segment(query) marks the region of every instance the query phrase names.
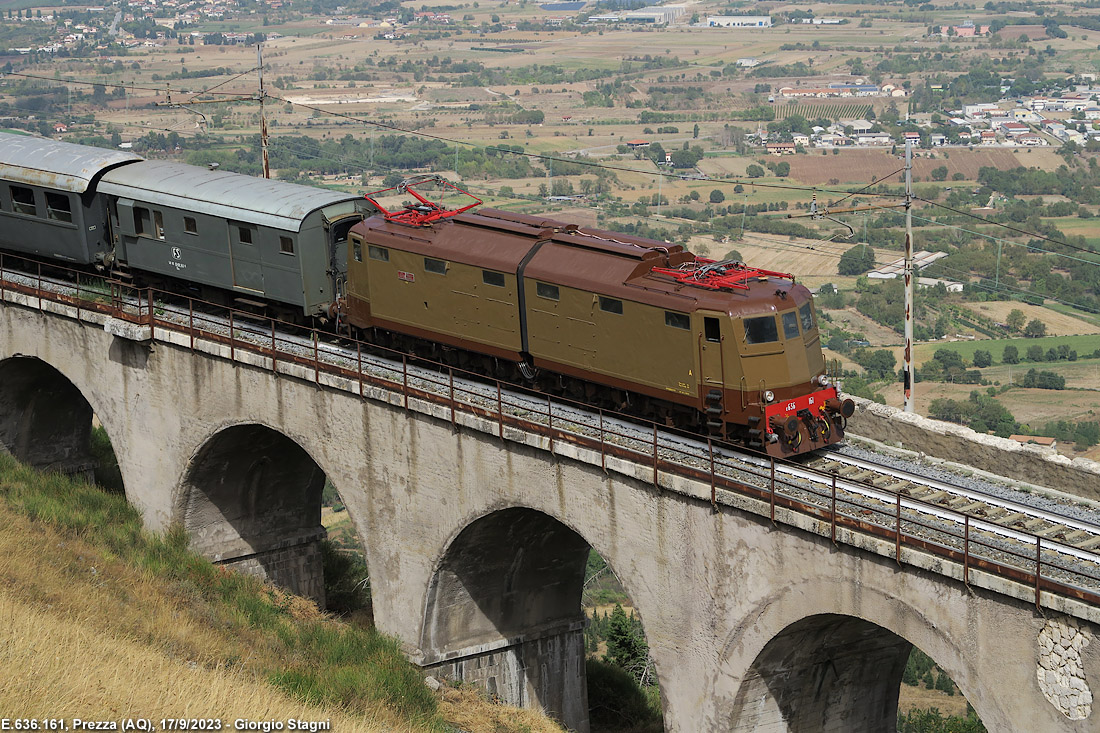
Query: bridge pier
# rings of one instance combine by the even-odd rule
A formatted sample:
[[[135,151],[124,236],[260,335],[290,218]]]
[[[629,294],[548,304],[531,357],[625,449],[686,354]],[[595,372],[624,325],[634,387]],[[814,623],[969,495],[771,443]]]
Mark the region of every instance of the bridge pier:
[[[588,729],[588,702],[585,678],[585,650],[583,632],[587,621],[582,618],[562,628],[552,629],[492,644],[449,652],[446,659],[435,661],[422,660],[421,665],[427,674],[442,678],[475,684],[503,703],[520,707],[539,707],[578,733],[586,733]]]

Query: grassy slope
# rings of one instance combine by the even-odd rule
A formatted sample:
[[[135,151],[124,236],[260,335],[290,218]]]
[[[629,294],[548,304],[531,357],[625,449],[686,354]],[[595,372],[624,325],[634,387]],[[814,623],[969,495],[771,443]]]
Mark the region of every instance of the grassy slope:
[[[309,601],[286,594],[255,579],[217,568],[186,550],[186,536],[176,531],[163,538],[143,532],[138,514],[122,497],[55,475],[40,474],[0,454],[0,642],[0,709],[22,716],[109,717],[123,715],[268,719],[330,719],[339,731],[446,731],[451,720],[472,731],[560,731],[559,727],[536,713],[491,705],[469,691],[445,689],[439,698],[428,691],[418,670],[404,659],[397,642],[372,630],[356,628],[324,616]]]

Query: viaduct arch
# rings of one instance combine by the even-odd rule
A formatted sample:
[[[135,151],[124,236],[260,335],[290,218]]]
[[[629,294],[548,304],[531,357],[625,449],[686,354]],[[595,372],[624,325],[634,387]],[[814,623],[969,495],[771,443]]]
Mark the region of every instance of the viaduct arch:
[[[427,669],[456,663],[501,669],[500,689],[521,689],[507,660],[539,659],[538,682],[549,692],[577,684],[568,663],[543,665],[546,649],[566,650],[581,633],[573,605],[560,601],[575,589],[575,564],[582,538],[608,560],[631,595],[642,617],[661,685],[668,731],[749,730],[750,715],[761,715],[758,730],[810,731],[812,719],[844,720],[845,731],[870,731],[889,718],[890,697],[843,658],[847,645],[829,642],[831,636],[855,641],[891,675],[907,643],[919,645],[948,670],[992,730],[1092,731],[1091,690],[1100,689],[1100,614],[1084,609],[1075,621],[1011,597],[952,581],[935,563],[898,565],[869,539],[860,546],[834,545],[808,524],[799,530],[726,504],[712,512],[708,487],[665,476],[655,487],[651,469],[614,458],[603,471],[599,456],[561,441],[550,451],[540,437],[507,430],[503,440],[471,415],[452,424],[445,410],[373,392],[362,400],[346,379],[317,377],[291,364],[281,371],[228,359],[228,347],[205,342],[192,354],[185,335],[169,333],[132,340],[105,331],[102,324],[5,304],[0,309],[0,366],[15,355],[37,358],[58,370],[93,407],[115,444],[128,495],[153,530],[187,519],[190,506],[196,528],[218,512],[239,515],[223,551],[245,535],[242,506],[209,487],[201,497],[185,487],[211,484],[211,466],[251,429],[268,452],[296,446],[338,487],[365,543],[379,628],[402,639],[409,657]],[[316,481],[302,456],[288,464],[304,493],[287,506],[304,507]],[[1072,653],[1049,654],[1050,639],[1075,639]],[[499,559],[488,550],[495,537],[515,544]],[[450,602],[463,623],[448,626],[442,609]],[[563,710],[570,727],[585,730],[585,719]],[[560,593],[541,593],[538,578],[550,578]],[[493,561],[493,571],[481,575],[469,564]],[[499,590],[511,600],[493,605],[485,597]],[[16,409],[0,399],[4,425]],[[819,712],[791,717],[796,704]],[[251,470],[234,469],[238,488]],[[301,529],[288,520],[274,532]],[[811,695],[806,680],[823,682]]]

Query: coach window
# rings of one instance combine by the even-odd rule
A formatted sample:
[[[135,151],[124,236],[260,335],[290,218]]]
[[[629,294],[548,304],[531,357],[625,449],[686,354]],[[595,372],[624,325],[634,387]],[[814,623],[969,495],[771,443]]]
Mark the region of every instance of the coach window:
[[[370,259],[386,262],[389,262],[389,252],[387,248],[370,245],[368,248],[368,255]]]
[[[599,297],[599,304],[600,310],[605,312],[619,315],[623,314],[623,304],[621,300],[600,296]]]
[[[540,282],[536,282],[536,294],[540,297],[552,300],[559,300],[560,298],[558,286]]]
[[[245,226],[238,226],[239,241],[243,244],[252,244],[253,242],[252,232],[250,228]]]
[[[785,340],[799,337],[799,321],[797,311],[790,311],[782,314],[782,319],[784,335]]]
[[[154,230],[156,238],[161,240],[165,240],[165,232],[163,218],[163,213],[160,211],[153,211],[154,223]]]
[[[47,208],[47,217],[54,220],[71,223],[72,219],[71,205],[68,196],[56,193],[47,192],[45,193]]]
[[[186,233],[193,234],[197,234],[197,223],[195,217],[184,216],[184,229]]]
[[[150,224],[150,213],[148,209],[137,207],[133,207],[134,229],[135,233],[140,236],[147,236],[151,233]]]
[[[690,317],[686,314],[668,311],[665,311],[665,321],[666,325],[677,329],[690,330]]]
[[[284,236],[280,236],[280,253],[292,255],[294,254],[294,244],[292,238]]]
[[[778,331],[775,316],[765,316],[767,317],[747,318],[743,320],[744,324],[746,343],[751,344],[769,343],[778,341]]]
[[[424,259],[424,266],[425,272],[435,274],[446,275],[447,271],[447,263],[443,260],[426,257]]]
[[[485,270],[483,270],[483,282],[486,284],[498,287],[505,287],[505,276],[501,273]]]
[[[34,192],[32,189],[19,186],[11,186],[10,191],[12,202],[13,211],[30,216],[36,216],[36,207],[34,197]]]

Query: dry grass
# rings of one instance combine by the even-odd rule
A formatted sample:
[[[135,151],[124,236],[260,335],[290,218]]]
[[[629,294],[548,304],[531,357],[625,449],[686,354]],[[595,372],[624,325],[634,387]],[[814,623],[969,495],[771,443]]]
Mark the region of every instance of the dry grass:
[[[562,733],[564,729],[540,711],[527,709],[519,709],[494,703],[487,699],[483,692],[469,686],[453,687],[446,686],[441,689],[440,708],[445,718],[459,729],[473,733],[496,733],[506,731],[521,731],[525,733]]]
[[[166,717],[220,718],[226,726],[235,718],[330,720],[336,730],[369,733],[394,730],[391,724],[352,715],[333,709],[303,704],[274,689],[264,681],[226,667],[206,668],[193,663],[167,657],[159,650],[131,638],[114,638],[100,626],[99,611],[88,606],[83,613],[60,613],[48,607],[43,609],[16,596],[15,588],[0,590],[0,664],[5,669],[0,685],[0,708],[29,718],[58,717],[107,720],[138,715],[155,719]]]
[[[886,148],[879,149],[862,149],[842,150],[836,155],[823,155],[815,149],[811,154],[779,157],[768,156],[769,160],[790,162],[792,179],[809,184],[820,185],[835,179],[841,183],[866,182],[891,177],[885,182],[897,185],[900,181],[897,175],[889,177],[903,167],[901,161]],[[949,179],[956,173],[962,173],[966,181],[976,180],[980,168],[988,166],[1004,170],[1011,169],[1023,164],[1011,148],[970,150],[953,149],[949,151],[949,158],[939,153],[935,158],[921,157],[914,160],[914,178],[923,181],[930,180],[932,170],[940,166],[947,167]]]
[[[1010,310],[1018,309],[1022,311],[1028,321],[1039,319],[1047,326],[1047,335],[1056,336],[1100,333],[1100,327],[1080,318],[1042,307],[1013,301],[991,301],[987,302],[962,303],[963,307],[1000,323],[1006,322]]]
[[[59,716],[98,719],[136,715],[147,717],[219,717],[228,724],[235,718],[331,720],[336,731],[427,733],[446,728],[436,708],[444,707],[455,720],[471,720],[468,731],[559,731],[543,716],[481,701],[467,708],[462,700],[440,701],[423,686],[421,673],[407,663],[394,640],[328,618],[309,601],[211,565],[185,551],[183,537],[154,538],[140,531],[136,511],[121,498],[61,477],[39,474],[0,454],[0,614],[0,712],[30,717]]]

